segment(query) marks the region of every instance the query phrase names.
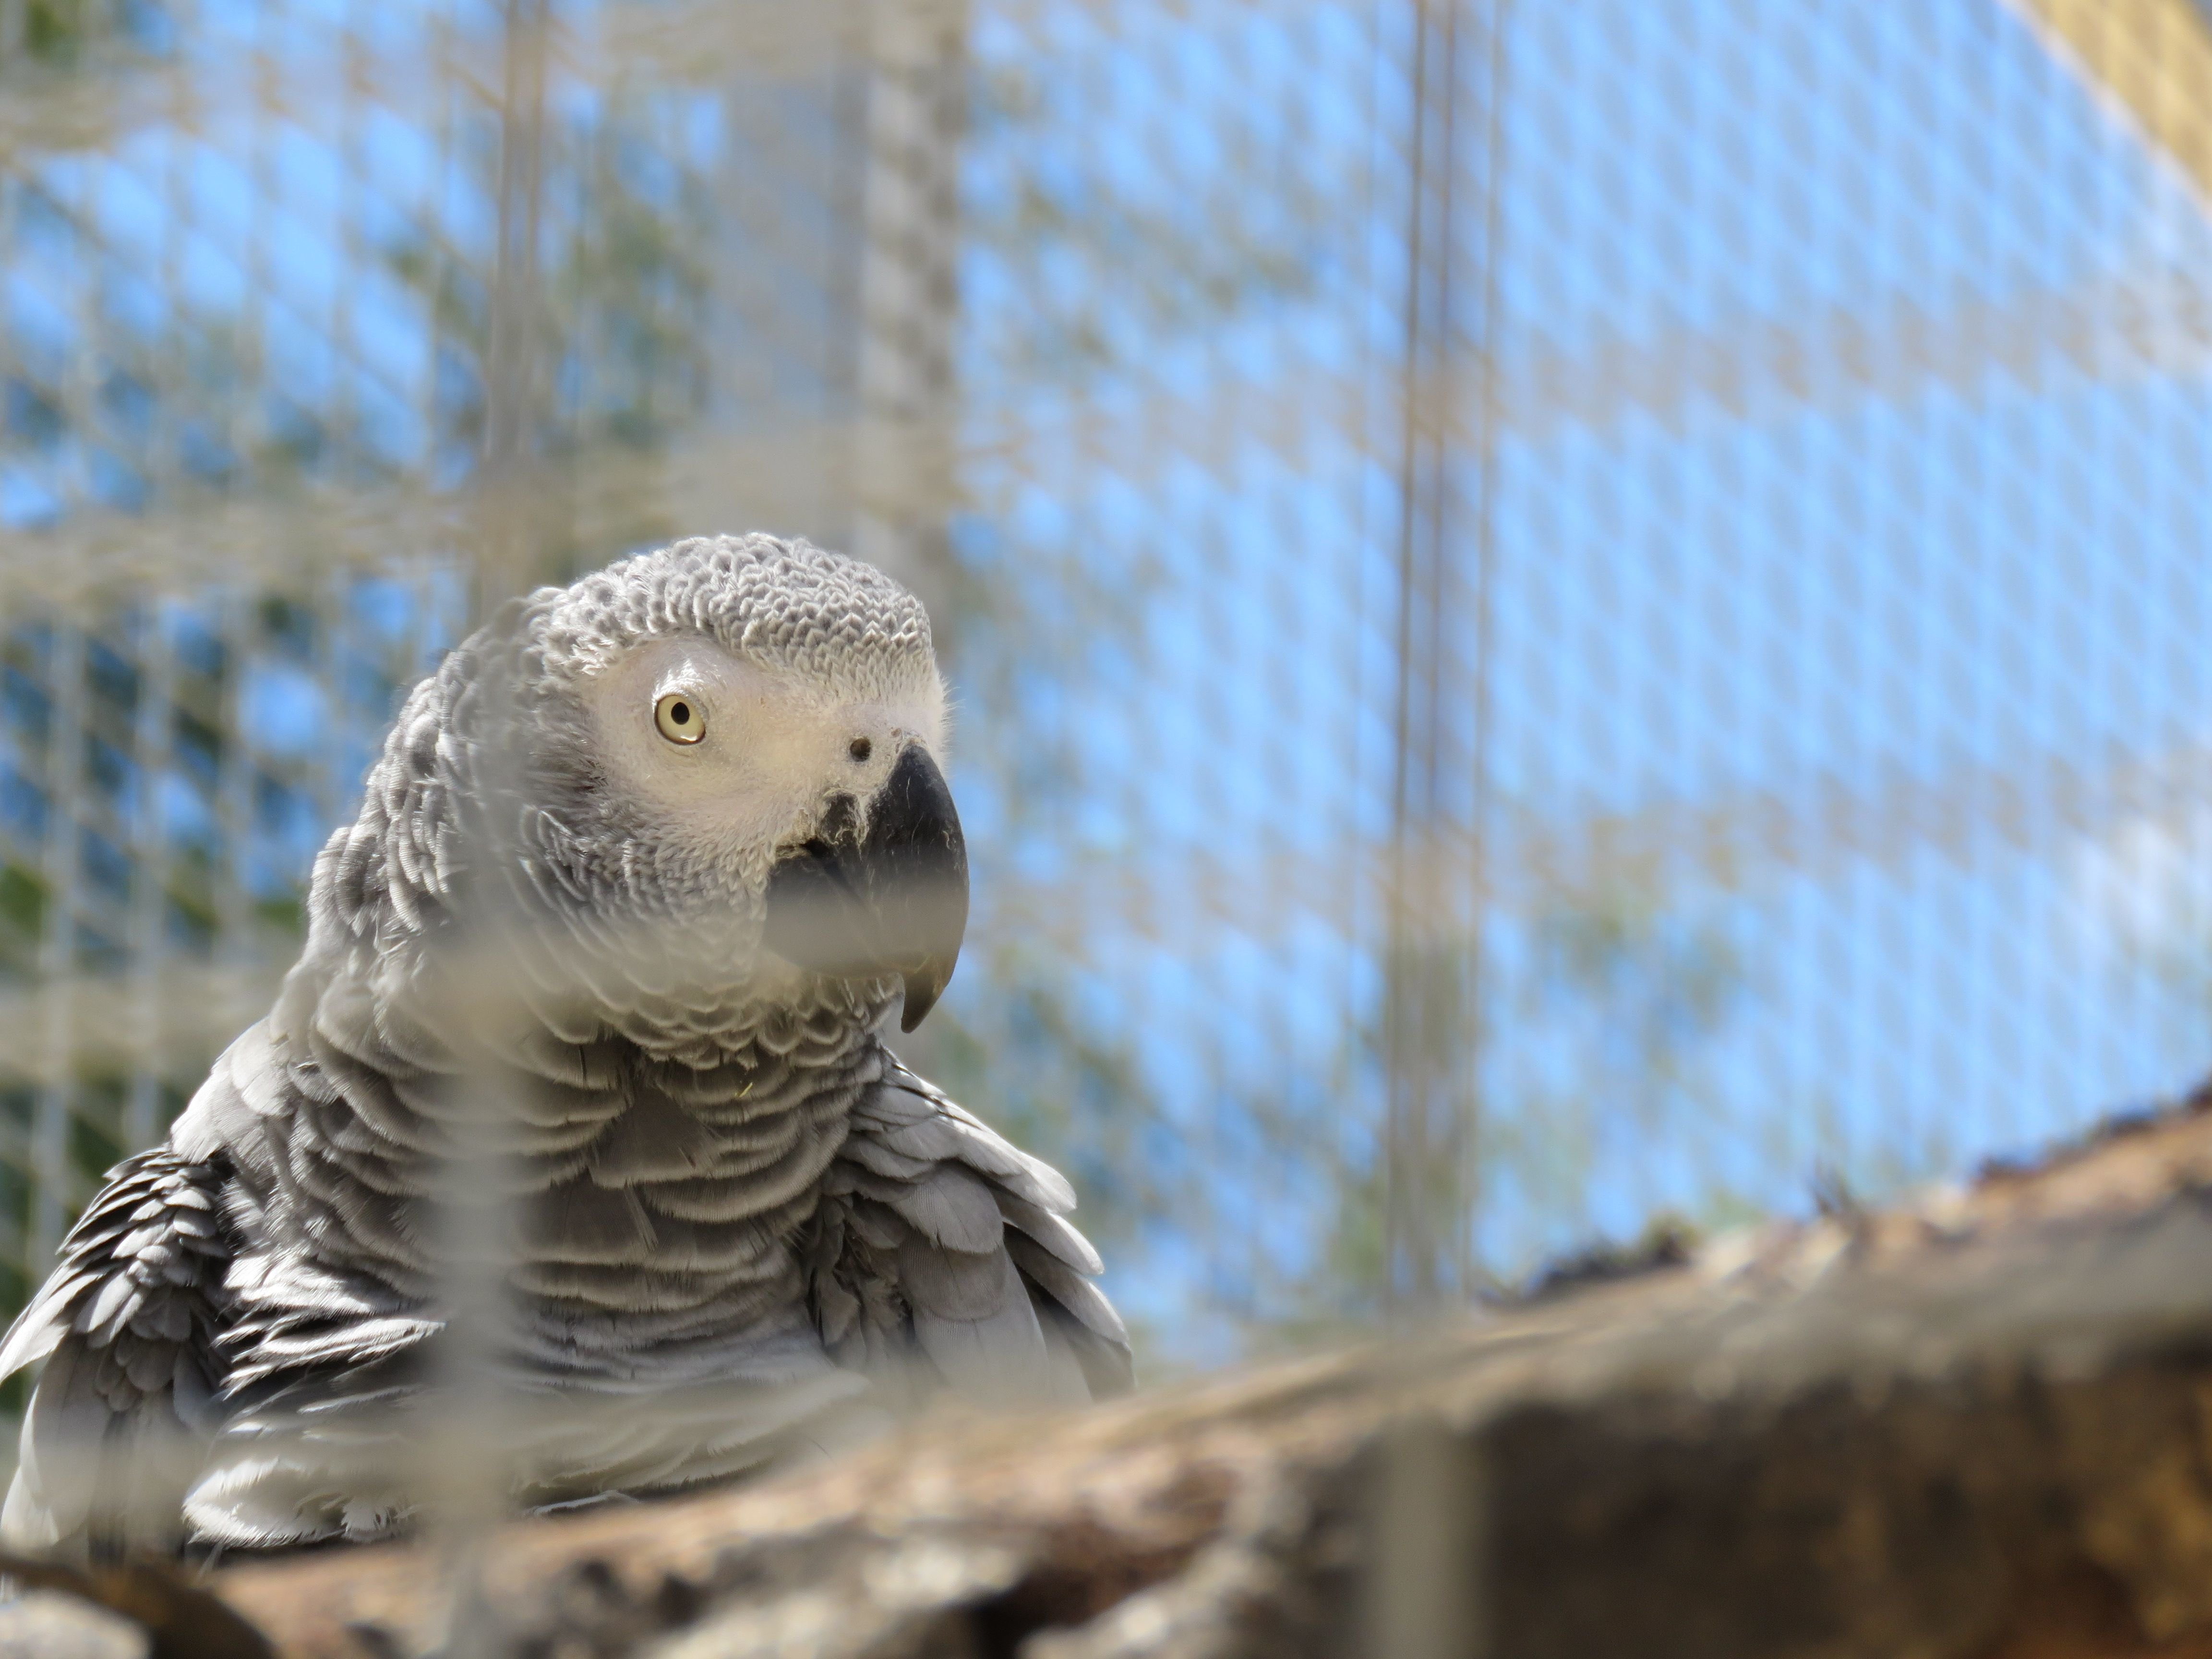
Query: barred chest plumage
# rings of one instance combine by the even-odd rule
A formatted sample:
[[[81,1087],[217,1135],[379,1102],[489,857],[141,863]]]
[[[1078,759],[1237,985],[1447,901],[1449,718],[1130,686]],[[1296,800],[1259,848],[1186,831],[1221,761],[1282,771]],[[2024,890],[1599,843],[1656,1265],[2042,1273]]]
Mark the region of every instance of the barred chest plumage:
[[[802,1236],[862,1091],[884,1078],[888,1056],[869,1028],[870,1009],[829,1000],[756,1029],[708,1069],[654,1058],[623,1036],[527,1044],[531,1066],[485,1076],[458,1072],[425,1041],[394,1041],[395,1020],[334,980],[312,998],[313,1011],[284,1030],[287,1006],[306,1012],[307,998],[288,995],[270,1019],[234,1048],[229,1073],[258,1121],[259,1148],[232,1134],[240,1179],[229,1207],[241,1239],[227,1287],[233,1299],[222,1344],[228,1386],[240,1389],[348,1354],[331,1317],[333,1294],[380,1304],[380,1316],[435,1326],[453,1264],[445,1217],[452,1170],[472,1167],[500,1190],[459,1196],[497,1206],[499,1271],[509,1291],[506,1361],[566,1380],[669,1378],[711,1369],[731,1336],[804,1299]],[[470,1162],[461,1144],[470,1127],[488,1131],[492,1157]],[[273,1100],[257,1099],[264,1077],[280,1079]]]

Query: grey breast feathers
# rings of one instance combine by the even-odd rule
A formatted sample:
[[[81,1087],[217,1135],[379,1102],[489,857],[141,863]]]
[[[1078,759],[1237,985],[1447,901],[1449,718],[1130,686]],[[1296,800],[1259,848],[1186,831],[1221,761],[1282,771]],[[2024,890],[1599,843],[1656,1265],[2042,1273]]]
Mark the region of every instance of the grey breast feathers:
[[[1075,1206],[1073,1189],[1054,1169],[1020,1152],[906,1067],[894,1062],[854,1106],[850,1133],[825,1178],[810,1261],[814,1312],[824,1340],[837,1362],[884,1376],[923,1370],[967,1398],[1072,1403],[1125,1392],[1132,1386],[1131,1357],[1124,1324],[1093,1280],[1102,1267],[1095,1249],[1064,1217]]]
[[[139,1154],[116,1167],[62,1247],[58,1267],[0,1345],[0,1378],[46,1358],[22,1429],[20,1464],[0,1518],[0,1536],[15,1548],[161,1547],[173,1542],[179,1529],[179,1499],[212,1425],[210,1407],[217,1380],[214,1346],[216,1305],[229,1252],[221,1206],[226,1172],[216,1164],[189,1161],[166,1146]]]

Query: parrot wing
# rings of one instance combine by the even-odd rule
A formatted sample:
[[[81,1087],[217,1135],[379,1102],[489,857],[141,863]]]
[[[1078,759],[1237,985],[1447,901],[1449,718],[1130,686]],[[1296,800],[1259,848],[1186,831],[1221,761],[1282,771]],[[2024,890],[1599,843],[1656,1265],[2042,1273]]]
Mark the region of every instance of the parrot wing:
[[[1124,1323],[1094,1281],[1102,1267],[1095,1249],[1064,1217],[1074,1206],[1073,1190],[1055,1170],[1018,1150],[896,1060],[855,1105],[850,1134],[824,1182],[811,1275],[815,1316],[825,1343],[839,1363],[881,1375],[918,1364],[971,1398],[1069,1404],[1127,1392],[1133,1385],[1131,1355]]]
[[[215,1308],[230,1250],[221,1199],[227,1173],[218,1162],[194,1162],[161,1146],[118,1164],[63,1244],[55,1271],[0,1344],[0,1378],[45,1359],[21,1430],[19,1465],[0,1515],[0,1535],[10,1547],[112,1555],[128,1548],[173,1547],[181,1532],[178,1503],[209,1431],[217,1369],[214,1355]]]

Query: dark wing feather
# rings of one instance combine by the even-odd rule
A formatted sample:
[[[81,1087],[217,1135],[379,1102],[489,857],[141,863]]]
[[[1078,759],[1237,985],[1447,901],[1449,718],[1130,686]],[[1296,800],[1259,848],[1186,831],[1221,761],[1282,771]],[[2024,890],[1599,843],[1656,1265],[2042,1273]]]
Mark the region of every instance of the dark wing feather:
[[[63,1245],[55,1271],[0,1344],[0,1379],[44,1358],[22,1430],[19,1466],[0,1517],[0,1534],[11,1547],[112,1554],[127,1548],[173,1547],[180,1534],[179,1499],[212,1426],[209,1411],[218,1378],[214,1351],[216,1305],[231,1249],[221,1206],[227,1171],[219,1163],[191,1161],[163,1146],[118,1164]]]

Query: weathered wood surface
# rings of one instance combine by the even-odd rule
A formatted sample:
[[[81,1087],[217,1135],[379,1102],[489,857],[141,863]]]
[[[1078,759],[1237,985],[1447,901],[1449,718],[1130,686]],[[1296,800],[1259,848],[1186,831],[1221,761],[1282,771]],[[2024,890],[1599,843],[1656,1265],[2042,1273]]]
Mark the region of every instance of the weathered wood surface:
[[[2199,1103],[2051,1161],[1880,1215],[1850,1215],[1715,1242],[1680,1265],[1583,1287],[1421,1336],[1282,1364],[1055,1419],[941,1417],[841,1461],[747,1490],[504,1528],[490,1539],[462,1613],[449,1606],[453,1553],[428,1546],[343,1552],[222,1572],[216,1588],[289,1655],[369,1659],[436,1652],[1065,1659],[1310,1656],[1905,1656],[1993,1659],[2212,1653],[2212,1115]]]

